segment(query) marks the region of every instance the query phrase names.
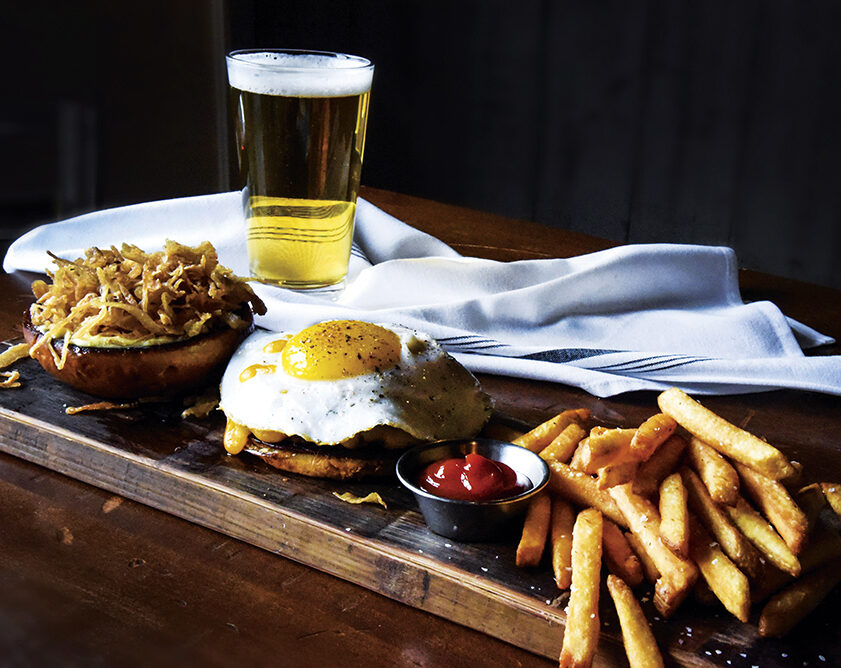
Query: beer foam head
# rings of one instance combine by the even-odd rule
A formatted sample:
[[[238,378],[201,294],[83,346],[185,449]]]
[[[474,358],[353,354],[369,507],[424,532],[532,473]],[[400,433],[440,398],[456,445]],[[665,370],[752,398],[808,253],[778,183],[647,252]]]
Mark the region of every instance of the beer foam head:
[[[310,52],[242,51],[232,53],[227,59],[229,83],[233,88],[257,94],[285,96],[330,97],[357,95],[370,90],[374,66],[364,58],[342,54]]]

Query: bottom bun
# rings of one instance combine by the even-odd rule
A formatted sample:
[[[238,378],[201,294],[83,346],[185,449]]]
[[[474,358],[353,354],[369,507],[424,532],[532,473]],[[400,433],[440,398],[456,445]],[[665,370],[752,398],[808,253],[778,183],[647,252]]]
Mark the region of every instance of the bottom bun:
[[[46,371],[64,383],[95,396],[112,399],[129,399],[141,397],[178,395],[199,388],[219,378],[232,354],[240,343],[253,329],[253,319],[248,311],[247,327],[237,330],[225,327],[178,342],[141,347],[104,348],[69,345],[64,365],[61,369],[57,367],[54,354],[61,357],[64,341],[54,340],[31,353]],[[33,345],[44,335],[32,325],[28,310],[23,320],[23,332],[26,342]]]
[[[312,477],[340,480],[356,480],[368,478],[380,478],[394,475],[396,462],[403,450],[391,450],[374,446],[355,449],[348,449],[338,445],[318,446],[291,439],[269,445],[251,435],[245,448],[246,452],[261,459],[274,468],[285,471]]]

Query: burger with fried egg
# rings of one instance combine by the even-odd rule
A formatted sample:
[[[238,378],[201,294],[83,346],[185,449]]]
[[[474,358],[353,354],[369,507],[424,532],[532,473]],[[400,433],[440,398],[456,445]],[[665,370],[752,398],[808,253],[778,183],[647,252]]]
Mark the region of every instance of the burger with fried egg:
[[[321,322],[296,333],[257,331],[244,341],[230,361],[221,381],[220,406],[227,418],[224,446],[232,456],[244,451],[257,456],[275,468],[315,477],[350,479],[391,475],[396,457],[406,448],[417,443],[477,435],[491,414],[491,398],[481,390],[475,377],[442,349],[432,337],[403,327],[352,320]]]

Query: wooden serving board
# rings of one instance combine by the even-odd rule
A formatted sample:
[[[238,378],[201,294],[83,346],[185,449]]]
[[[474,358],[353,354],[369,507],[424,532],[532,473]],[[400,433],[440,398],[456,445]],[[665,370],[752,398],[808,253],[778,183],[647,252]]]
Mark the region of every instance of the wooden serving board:
[[[499,543],[463,544],[432,534],[425,526],[411,495],[395,481],[346,484],[279,473],[248,457],[228,457],[221,446],[224,418],[219,412],[206,419],[182,418],[180,404],[146,404],[136,409],[66,414],[65,408],[95,401],[49,377],[33,360],[19,362],[23,387],[0,392],[0,450],[327,572],[404,603],[451,620],[549,658],[556,658],[562,641],[565,599],[554,586],[548,564],[535,569],[518,569],[514,564],[516,537],[503,537]],[[841,599],[835,594],[811,620],[782,642],[759,639],[753,626],[742,624],[720,609],[687,602],[672,620],[661,620],[646,596],[642,600],[660,644],[676,664],[698,666],[729,665],[737,666],[806,665],[841,665],[832,612]],[[616,665],[624,661],[618,623],[603,592],[603,626],[598,665]],[[377,490],[389,508],[371,504],[351,505],[335,497],[334,493],[349,492],[361,496]]]

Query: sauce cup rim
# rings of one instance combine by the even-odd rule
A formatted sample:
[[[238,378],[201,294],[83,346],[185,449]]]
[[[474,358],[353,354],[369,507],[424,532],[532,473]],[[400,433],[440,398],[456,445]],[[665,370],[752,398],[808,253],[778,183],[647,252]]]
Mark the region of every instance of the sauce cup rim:
[[[548,485],[550,474],[548,465],[538,455],[523,447],[506,441],[481,437],[442,440],[418,445],[411,448],[402,454],[396,464],[396,474],[401,484],[414,494],[433,501],[467,507],[483,507],[502,506],[521,501],[539,493]],[[404,473],[420,474],[421,467],[413,467],[410,472],[404,470],[418,459],[419,454],[434,449],[444,447],[452,451],[452,456],[462,456],[468,452],[478,452],[482,455],[481,448],[494,445],[521,450],[526,453],[525,457],[534,457],[541,472],[540,478],[536,481],[529,479],[532,484],[528,489],[516,495],[498,499],[479,501],[446,498],[423,490]],[[478,446],[479,450],[468,450],[464,452],[461,447]],[[524,471],[518,470],[518,473],[525,475]]]

